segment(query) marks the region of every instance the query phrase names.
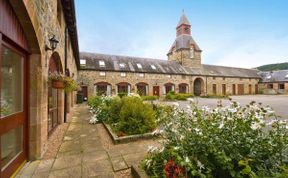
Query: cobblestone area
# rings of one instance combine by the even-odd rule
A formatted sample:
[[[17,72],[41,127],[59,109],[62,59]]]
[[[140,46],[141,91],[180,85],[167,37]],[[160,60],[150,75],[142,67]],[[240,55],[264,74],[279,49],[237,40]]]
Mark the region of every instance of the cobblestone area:
[[[157,142],[153,140],[145,140],[124,144],[114,145],[106,131],[102,125],[90,125],[88,122],[90,114],[86,105],[82,104],[77,106],[75,109],[74,115],[69,123],[69,125],[57,154],[55,158],[39,160],[27,163],[18,174],[16,177],[31,177],[38,178],[71,177],[75,178],[80,177],[119,178],[130,178],[131,176],[130,169],[131,165],[138,164],[146,154],[149,145],[157,145]]]

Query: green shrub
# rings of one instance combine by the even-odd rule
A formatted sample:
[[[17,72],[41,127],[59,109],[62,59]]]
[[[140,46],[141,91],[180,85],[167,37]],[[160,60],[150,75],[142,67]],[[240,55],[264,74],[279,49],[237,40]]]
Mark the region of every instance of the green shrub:
[[[92,96],[94,97],[90,97],[88,100],[88,105],[89,105],[91,109],[95,110],[96,109],[100,106],[102,102],[102,98],[99,96]]]
[[[112,99],[108,106],[109,111],[107,121],[108,124],[112,124],[117,123],[119,122],[120,116],[119,114],[121,110],[122,106],[122,101],[120,97],[115,97],[114,99],[113,97],[113,101]]]
[[[176,96],[175,97],[175,92],[171,92],[170,90],[170,92],[166,94],[165,99],[168,100],[175,100]]]
[[[127,93],[118,93],[118,96],[121,98],[128,95]]]
[[[120,119],[118,124],[117,125],[117,130],[118,132],[122,132],[129,135],[134,134],[141,134],[149,132],[153,130],[156,126],[154,112],[151,105],[146,103],[143,103],[142,99],[137,97],[124,97],[122,100],[123,105],[122,105],[120,113]]]
[[[271,108],[257,105],[253,102],[248,105],[242,107],[237,102],[232,102],[228,106],[211,109],[206,106],[200,108],[194,104],[191,109],[185,112],[175,108],[172,115],[167,115],[169,121],[166,121],[163,145],[158,148],[152,147],[148,155],[142,164],[149,177],[185,177],[194,178],[204,177],[227,178],[231,177],[242,178],[253,178],[260,177],[266,178],[275,177],[282,178],[287,177],[288,171],[288,126],[287,121],[280,120],[276,118]]]
[[[191,94],[185,94],[183,93],[175,94],[174,90],[172,93],[172,91],[168,93],[165,97],[166,100],[187,100],[187,98],[192,97],[194,96]]]
[[[145,100],[149,101],[154,100],[156,100],[160,98],[157,96],[141,96],[142,99]]]

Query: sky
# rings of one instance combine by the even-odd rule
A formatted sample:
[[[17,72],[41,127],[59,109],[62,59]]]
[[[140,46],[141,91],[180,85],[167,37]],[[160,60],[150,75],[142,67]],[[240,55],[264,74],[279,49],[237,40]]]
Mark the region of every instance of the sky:
[[[119,55],[154,58],[157,59],[167,59],[167,53],[176,37],[176,26],[182,14],[183,8],[185,13],[191,24],[192,36],[202,50],[202,63],[206,64],[250,68],[256,67],[262,65],[274,63],[288,62],[288,0],[75,0],[78,35],[80,51]]]

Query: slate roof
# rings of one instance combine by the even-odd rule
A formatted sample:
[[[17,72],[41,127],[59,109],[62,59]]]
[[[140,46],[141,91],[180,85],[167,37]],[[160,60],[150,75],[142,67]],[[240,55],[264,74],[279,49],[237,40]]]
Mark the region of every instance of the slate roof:
[[[211,65],[207,65],[203,64],[201,68],[195,68],[185,67],[174,61],[146,58],[135,57],[114,55],[109,55],[103,54],[82,52],[80,55],[80,59],[86,59],[86,67],[80,67],[80,70],[85,70],[108,71],[128,72],[147,73],[175,74],[195,75],[210,76],[237,77],[250,78],[259,78],[258,71],[254,69],[249,69],[228,67]],[[105,67],[100,67],[99,61],[104,61]],[[137,64],[141,64],[142,68],[138,68]],[[154,65],[156,69],[153,69],[151,65]],[[120,64],[124,64],[124,67],[121,67]]]
[[[73,53],[76,61],[77,68],[80,68],[79,51],[78,41],[76,16],[75,9],[75,4],[74,0],[61,0],[62,5],[64,13],[65,19],[67,26],[69,35],[71,39],[71,44],[73,49]]]
[[[177,27],[178,27],[183,24],[188,25],[190,25],[190,23],[188,19],[184,13],[181,17],[179,22],[178,23]]]
[[[281,82],[288,82],[288,70],[279,70],[279,71],[263,72],[259,72],[260,77],[261,75],[262,81],[260,81],[264,83]]]
[[[194,50],[197,51],[202,51],[195,41],[192,37],[191,35],[183,34],[181,35],[176,38],[169,51],[168,54],[172,52],[172,51],[174,47],[176,51],[180,49],[190,49],[190,46],[193,45],[194,45]]]

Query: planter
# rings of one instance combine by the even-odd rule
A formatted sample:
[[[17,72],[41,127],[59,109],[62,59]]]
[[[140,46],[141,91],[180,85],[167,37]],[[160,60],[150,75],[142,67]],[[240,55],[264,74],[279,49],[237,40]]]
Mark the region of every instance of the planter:
[[[56,80],[52,80],[52,87],[58,89],[64,89],[65,86],[63,81]]]
[[[145,140],[154,138],[160,135],[158,134],[152,133],[148,133],[133,135],[131,135],[119,137],[114,133],[111,127],[107,124],[103,122],[101,123],[105,126],[104,127],[110,136],[113,141],[114,144],[120,144],[125,143],[132,142],[140,140]]]

